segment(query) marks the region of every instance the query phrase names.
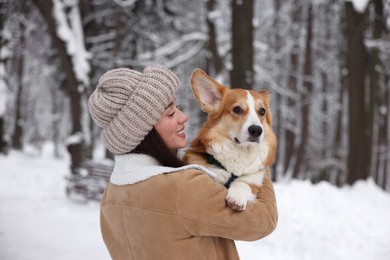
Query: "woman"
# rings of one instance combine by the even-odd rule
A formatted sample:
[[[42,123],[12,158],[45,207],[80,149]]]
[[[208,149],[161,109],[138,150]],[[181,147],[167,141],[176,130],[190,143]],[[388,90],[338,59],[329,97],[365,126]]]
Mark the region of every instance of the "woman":
[[[233,240],[243,240],[250,241],[259,239],[268,235],[275,229],[277,220],[277,211],[274,191],[269,176],[265,177],[264,183],[256,202],[249,204],[244,212],[236,212],[225,205],[226,188],[211,178],[212,173],[197,165],[185,165],[177,156],[178,149],[184,148],[187,143],[184,130],[188,117],[176,107],[175,94],[179,84],[178,78],[170,71],[160,66],[153,65],[145,68],[143,73],[123,68],[109,71],[100,78],[97,88],[91,96],[89,102],[90,113],[93,119],[102,128],[102,136],[106,147],[115,154],[115,166],[109,183],[103,195],[101,206],[101,232],[112,259],[240,259]]]

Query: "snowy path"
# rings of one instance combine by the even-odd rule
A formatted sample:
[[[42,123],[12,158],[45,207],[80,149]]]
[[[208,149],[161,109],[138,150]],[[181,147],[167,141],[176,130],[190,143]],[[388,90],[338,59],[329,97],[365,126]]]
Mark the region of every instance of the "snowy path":
[[[9,158],[0,157],[0,260],[52,259],[56,260],[97,259],[110,259],[100,235],[99,224],[99,203],[82,204],[73,202],[67,199],[64,191],[65,183],[64,177],[67,166],[67,162],[50,159],[39,159],[23,154],[14,154]]]
[[[287,184],[276,184],[279,212],[279,223],[275,232],[265,239],[254,242],[237,242],[239,252],[243,260],[350,260],[390,260],[390,194],[380,190],[370,181],[359,183],[353,187],[338,189],[325,183],[314,186],[308,182],[294,181]],[[76,203],[67,199],[64,193],[65,175],[68,163],[64,160],[55,160],[48,156],[38,157],[14,152],[8,157],[0,157],[0,260],[23,260],[48,259],[63,260],[86,259],[110,259],[101,238],[99,227],[99,204],[92,202],[86,204]]]

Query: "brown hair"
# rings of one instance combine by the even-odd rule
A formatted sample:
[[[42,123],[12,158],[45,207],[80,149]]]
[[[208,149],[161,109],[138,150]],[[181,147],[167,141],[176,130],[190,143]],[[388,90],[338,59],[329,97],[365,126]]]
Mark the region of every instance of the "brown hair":
[[[136,148],[131,151],[131,153],[146,154],[151,156],[160,162],[163,166],[172,167],[180,167],[185,165],[183,161],[178,158],[177,155],[172,152],[167,146],[153,126],[151,131],[147,135],[144,139]]]

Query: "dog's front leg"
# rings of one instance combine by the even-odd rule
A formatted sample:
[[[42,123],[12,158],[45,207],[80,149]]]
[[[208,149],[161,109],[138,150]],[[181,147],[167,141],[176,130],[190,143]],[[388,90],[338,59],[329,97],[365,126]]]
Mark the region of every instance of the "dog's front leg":
[[[232,183],[228,191],[227,195],[225,199],[228,206],[237,211],[242,211],[246,209],[247,203],[253,201],[256,197],[253,193],[251,188],[249,184],[243,182],[238,179]]]

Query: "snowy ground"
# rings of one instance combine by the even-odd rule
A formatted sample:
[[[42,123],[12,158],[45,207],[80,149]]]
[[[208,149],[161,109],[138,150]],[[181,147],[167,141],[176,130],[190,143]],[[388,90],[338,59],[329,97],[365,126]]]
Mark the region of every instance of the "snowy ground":
[[[339,189],[324,183],[315,186],[303,181],[294,181],[289,183],[276,183],[276,188],[279,210],[279,222],[276,231],[265,239],[254,242],[237,242],[238,248],[242,260],[275,260],[390,260],[390,194],[382,191],[371,181],[361,182],[353,186]],[[8,157],[0,156],[0,260],[54,259],[59,260],[90,259],[110,259],[101,238],[99,227],[99,204],[95,202],[83,203],[72,201],[66,198],[64,191],[65,182],[64,177],[67,171],[67,161],[53,159],[50,155],[37,156],[30,153],[20,153],[12,152]]]

